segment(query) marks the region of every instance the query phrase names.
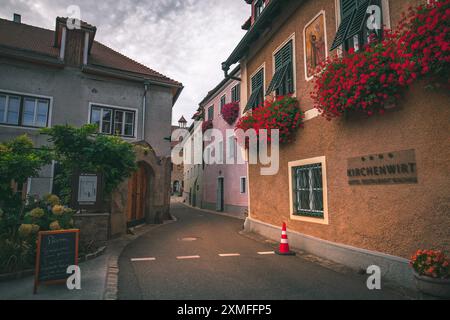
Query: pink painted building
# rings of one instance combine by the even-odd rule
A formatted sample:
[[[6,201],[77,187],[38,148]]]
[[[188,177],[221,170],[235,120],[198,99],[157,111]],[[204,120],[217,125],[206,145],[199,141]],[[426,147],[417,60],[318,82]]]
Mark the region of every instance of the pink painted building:
[[[206,209],[221,211],[234,214],[238,216],[246,216],[248,206],[247,163],[241,164],[237,164],[236,160],[238,154],[241,150],[234,137],[230,137],[230,130],[227,137],[227,129],[233,130],[237,120],[231,125],[226,122],[221,113],[222,107],[226,104],[233,102],[240,102],[240,68],[239,66],[230,74],[230,78],[225,79],[212,90],[208,94],[200,104],[200,108],[203,109],[205,121],[212,120],[213,128],[218,130],[222,133],[223,139],[221,142],[217,141],[205,142],[204,146],[205,152],[209,155],[205,158],[215,158],[217,161],[212,164],[205,163],[203,174],[203,182],[202,207]],[[225,164],[230,162],[234,164]]]

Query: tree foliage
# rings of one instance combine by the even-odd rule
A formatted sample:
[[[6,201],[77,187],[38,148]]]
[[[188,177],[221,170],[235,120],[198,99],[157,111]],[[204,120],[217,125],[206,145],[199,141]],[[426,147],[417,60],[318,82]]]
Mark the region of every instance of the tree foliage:
[[[41,129],[41,132],[49,136],[49,140],[53,145],[55,157],[61,167],[61,171],[55,178],[55,183],[61,190],[60,195],[65,203],[69,202],[72,174],[78,170],[86,172],[96,172],[103,175],[105,195],[109,195],[122,181],[129,177],[136,168],[136,158],[132,144],[125,141],[120,137],[97,134],[97,126],[88,124],[78,128],[67,125],[57,125],[50,128]]]
[[[29,177],[36,177],[41,167],[51,162],[52,154],[48,148],[35,148],[31,139],[26,135],[22,135],[8,142],[0,143],[0,206],[5,210],[16,210],[20,208],[22,204],[21,195],[13,192],[12,185],[13,181],[19,185],[25,183]]]

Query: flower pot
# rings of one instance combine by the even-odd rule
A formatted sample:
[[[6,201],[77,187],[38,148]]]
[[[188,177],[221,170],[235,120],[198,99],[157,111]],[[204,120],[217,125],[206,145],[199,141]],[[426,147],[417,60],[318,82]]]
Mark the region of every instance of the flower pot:
[[[446,279],[432,278],[427,276],[423,276],[414,271],[414,275],[417,289],[423,293],[433,296],[443,298],[450,298],[450,279]]]

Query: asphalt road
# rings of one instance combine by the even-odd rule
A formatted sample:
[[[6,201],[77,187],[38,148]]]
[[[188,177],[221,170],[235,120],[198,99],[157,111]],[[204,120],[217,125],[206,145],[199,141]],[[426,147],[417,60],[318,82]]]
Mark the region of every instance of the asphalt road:
[[[304,259],[300,256],[280,256],[272,254],[257,254],[274,250],[271,244],[251,239],[238,233],[242,230],[243,221],[189,208],[181,204],[173,204],[172,213],[178,221],[151,230],[127,246],[120,257],[119,264],[119,299],[175,299],[180,300],[189,299],[252,300],[334,299],[403,299],[404,297],[396,292],[382,286],[382,290],[368,290],[366,286],[366,276],[355,273],[341,273]]]

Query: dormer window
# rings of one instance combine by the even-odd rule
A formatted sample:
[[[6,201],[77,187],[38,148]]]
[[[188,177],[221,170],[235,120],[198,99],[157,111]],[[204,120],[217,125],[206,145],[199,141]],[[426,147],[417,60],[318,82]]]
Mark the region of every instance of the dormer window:
[[[255,1],[254,10],[254,16],[255,20],[259,18],[259,17],[262,13],[262,12],[265,7],[265,1],[263,0],[257,0]]]

